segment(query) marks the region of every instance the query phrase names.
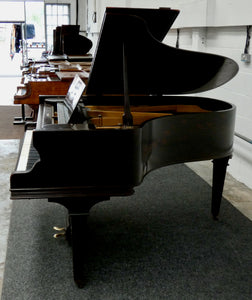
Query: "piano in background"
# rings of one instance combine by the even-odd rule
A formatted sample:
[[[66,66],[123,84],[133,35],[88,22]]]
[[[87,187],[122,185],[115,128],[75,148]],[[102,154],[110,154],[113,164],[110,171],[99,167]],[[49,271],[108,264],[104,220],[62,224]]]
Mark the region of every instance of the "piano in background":
[[[71,56],[77,55],[75,56],[85,55],[91,49],[93,44],[91,40],[84,36],[79,34],[80,30],[80,25],[64,25],[60,26],[57,26],[53,31],[53,55],[73,55]]]
[[[14,96],[14,104],[21,104],[21,117],[15,118],[14,124],[26,124],[27,118],[25,115],[25,105],[29,105],[33,111],[33,117],[32,119],[36,120],[37,116],[38,109],[39,103],[39,96],[44,94],[51,95],[60,95],[64,96],[67,92],[72,81],[77,72],[82,79],[87,82],[89,74],[90,63],[84,63],[82,68],[78,71],[71,67],[72,63],[68,65],[68,69],[59,69],[60,64],[65,66],[69,61],[58,62],[52,62],[40,64],[35,64],[35,68],[31,67],[27,74],[24,74],[21,83],[17,88],[17,91]]]
[[[87,254],[87,240],[82,239],[89,210],[92,206],[101,201],[107,200],[114,196],[127,196],[134,193],[134,187],[141,184],[147,174],[151,171],[170,164],[213,159],[212,214],[216,220],[219,212],[227,165],[232,153],[235,117],[235,106],[227,102],[208,98],[182,95],[205,91],[220,86],[235,76],[238,70],[237,64],[229,58],[220,56],[177,49],[166,45],[161,42],[178,14],[178,10],[164,9],[107,8],[84,97],[71,115],[71,122],[56,122],[60,114],[57,110],[57,100],[49,105],[51,121],[45,124],[49,102],[42,97],[36,129],[27,130],[17,166],[24,162],[23,167],[14,171],[10,177],[11,199],[35,199],[46,198],[51,202],[58,202],[67,208],[69,223],[66,230],[66,236],[71,242],[73,250],[73,268],[75,281],[79,287],[83,287],[85,282],[84,266]]]
[[[80,77],[85,81],[88,77],[87,70],[88,72],[91,64],[92,56],[88,52],[92,46],[92,41],[84,36],[79,34],[80,26],[78,25],[63,25],[58,27],[54,30],[53,41],[53,51],[52,55],[48,55],[47,59],[43,59],[41,62],[31,62],[29,67],[23,70],[23,75],[21,80],[21,84],[17,87],[17,91],[14,96],[14,104],[21,104],[21,117],[15,118],[14,124],[23,124],[31,118],[25,116],[25,104],[30,106],[34,113],[33,119],[36,119],[39,102],[39,95],[66,95],[71,82],[75,75],[74,72],[78,72]],[[69,67],[64,69],[64,72],[58,68],[62,64],[66,65],[68,63]],[[76,64],[82,67],[78,71],[70,67]]]

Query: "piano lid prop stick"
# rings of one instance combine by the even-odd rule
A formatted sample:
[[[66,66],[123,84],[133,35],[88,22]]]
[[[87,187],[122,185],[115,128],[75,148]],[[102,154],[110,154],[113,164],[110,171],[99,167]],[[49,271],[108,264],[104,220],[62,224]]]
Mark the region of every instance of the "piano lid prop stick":
[[[123,42],[123,72],[124,90],[124,108],[123,121],[123,125],[124,127],[129,126],[133,126],[133,117],[130,110],[129,92],[128,89],[128,66],[127,55],[125,47],[125,45]]]

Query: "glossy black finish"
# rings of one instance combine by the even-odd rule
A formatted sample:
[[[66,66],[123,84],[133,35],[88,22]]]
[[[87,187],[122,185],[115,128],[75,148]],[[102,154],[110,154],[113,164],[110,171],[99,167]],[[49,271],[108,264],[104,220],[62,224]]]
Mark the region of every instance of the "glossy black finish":
[[[213,183],[212,198],[212,202],[211,211],[214,219],[217,220],[219,214],[222,195],[226,173],[227,165],[228,167],[228,162],[231,157],[230,155],[230,157],[226,157],[218,159],[214,159],[213,162]]]
[[[63,25],[61,26],[57,26],[55,30],[54,28],[53,35],[53,55],[60,55],[64,54],[69,55],[85,55],[91,48],[93,44],[91,40],[82,35],[79,34],[80,30],[80,26],[78,25]]]
[[[64,187],[80,187],[91,186],[102,187],[107,186],[120,188],[124,187],[131,188],[140,184],[146,174],[152,170],[164,166],[182,162],[213,159],[230,156],[232,152],[233,137],[235,116],[235,107],[228,103],[212,99],[189,97],[180,98],[166,96],[162,97],[150,97],[157,103],[164,101],[171,104],[186,103],[202,103],[203,107],[207,106],[211,111],[203,113],[185,114],[176,114],[169,116],[150,120],[140,126],[127,129],[118,129],[90,130],[82,124],[73,126],[67,125],[49,125],[44,128],[36,129],[33,133],[33,145],[39,151],[40,159],[31,169],[21,173],[14,173],[11,178],[11,189],[25,189],[33,190],[37,188],[46,189],[56,189]]]
[[[174,20],[179,11],[164,9],[156,10],[153,19],[149,18],[148,22],[145,23],[144,14],[148,14],[154,10],[133,9],[133,10],[120,8],[114,14],[112,9],[109,9],[104,16],[104,21],[95,54],[87,88],[87,95],[123,94],[123,44],[127,45],[128,67],[128,88],[130,94],[152,94],[156,95],[169,94],[180,94],[200,92],[215,88],[225,83],[235,76],[238,70],[237,64],[231,59],[222,56],[198,52],[184,50],[171,47],[162,43],[159,35],[157,39],[157,33],[153,30],[152,25],[160,18],[159,22],[163,28],[168,30],[172,23],[166,20]]]
[[[213,218],[217,218],[219,212],[227,164],[232,153],[235,117],[235,106],[226,102],[208,98],[189,96],[169,96],[164,94],[179,94],[202,91],[217,87],[229,80],[237,73],[238,68],[236,63],[230,59],[215,55],[176,49],[160,43],[179,11],[164,9],[157,10],[108,8],[105,17],[87,88],[87,94],[83,100],[86,105],[125,106],[125,98],[133,106],[143,105],[154,106],[159,105],[184,106],[184,114],[169,110],[170,115],[149,120],[137,126],[113,129],[92,129],[84,119],[80,103],[75,116],[76,124],[50,125],[42,126],[43,116],[43,102],[40,106],[37,128],[33,132],[33,144],[39,155],[39,159],[31,168],[21,172],[16,171],[11,174],[11,199],[45,198],[65,206],[68,211],[69,224],[67,230],[67,236],[73,248],[73,268],[75,281],[79,287],[84,287],[86,277],[85,264],[88,254],[87,248],[88,232],[86,224],[87,215],[92,206],[113,196],[127,196],[133,194],[135,186],[139,185],[147,174],[153,170],[171,164],[203,160],[213,160],[214,166],[213,177],[212,210]],[[207,110],[203,112],[190,112],[191,104]],[[123,49],[126,50],[127,66],[123,70]],[[122,96],[125,90],[128,97]],[[165,109],[159,112],[168,112]]]

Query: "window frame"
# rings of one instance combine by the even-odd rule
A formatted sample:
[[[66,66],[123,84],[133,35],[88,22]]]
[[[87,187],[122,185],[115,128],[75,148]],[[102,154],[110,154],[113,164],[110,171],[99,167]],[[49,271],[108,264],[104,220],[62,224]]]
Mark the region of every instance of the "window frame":
[[[44,12],[45,18],[45,31],[46,45],[47,51],[51,49],[48,49],[53,46],[53,44],[49,44],[50,40],[52,40],[53,34],[53,28],[54,30],[57,26],[66,25],[70,25],[71,23],[71,4],[69,3],[45,3],[45,9],[44,7],[45,14]],[[48,8],[49,6],[56,7],[57,7],[57,11],[56,14],[48,14],[47,6]],[[51,25],[48,25],[48,16],[54,18],[55,16],[57,17],[57,21]],[[68,11],[68,13],[59,14],[59,7],[67,7]],[[68,19],[68,24],[64,22],[59,22],[59,19],[62,17],[67,17]],[[50,31],[49,30],[49,26],[51,27]],[[48,32],[50,32],[50,33],[48,37]]]

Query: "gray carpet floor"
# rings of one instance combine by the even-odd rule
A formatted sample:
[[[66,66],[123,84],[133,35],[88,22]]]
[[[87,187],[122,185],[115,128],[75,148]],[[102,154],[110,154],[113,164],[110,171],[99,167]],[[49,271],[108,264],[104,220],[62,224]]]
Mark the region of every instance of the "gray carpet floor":
[[[23,138],[24,134],[24,125],[13,125],[14,118],[17,117],[21,117],[21,105],[17,105],[3,106],[0,105],[0,139],[19,139]],[[25,107],[26,117],[29,117],[31,114],[31,109],[26,105]]]
[[[49,203],[45,200],[25,200],[15,201],[12,212],[2,296],[2,300],[37,299],[93,299],[102,300],[137,299],[251,299],[252,291],[252,262],[252,223],[223,198],[219,221],[213,221],[210,214],[211,187],[184,165],[176,165],[163,168],[150,173],[132,196],[125,198],[121,196],[99,204],[92,208],[89,220],[90,237],[89,244],[88,280],[85,289],[78,289],[73,282],[72,272],[71,249],[64,239],[56,240],[52,238],[54,225],[64,226],[66,213],[65,209],[57,204]]]

